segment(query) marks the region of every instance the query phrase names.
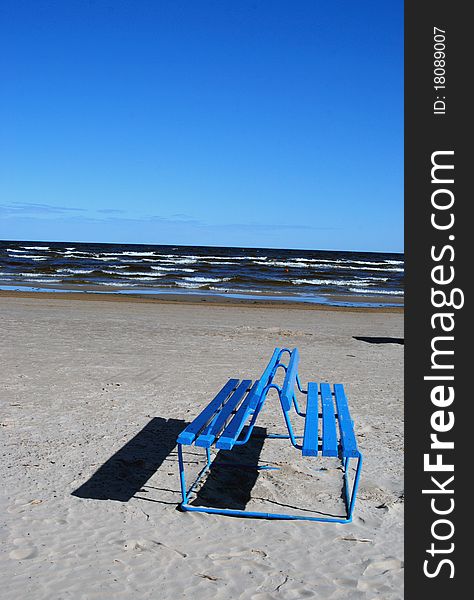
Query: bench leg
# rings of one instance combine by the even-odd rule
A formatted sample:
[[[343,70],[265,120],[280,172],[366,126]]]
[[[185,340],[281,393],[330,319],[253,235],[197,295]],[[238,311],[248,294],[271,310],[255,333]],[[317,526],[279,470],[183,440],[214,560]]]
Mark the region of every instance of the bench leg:
[[[352,490],[353,491],[349,492],[349,488],[348,469],[350,459],[347,457],[343,460],[344,472],[344,478],[345,498],[347,509],[347,518],[349,522],[352,521],[352,517],[356,499],[359,484],[360,476],[362,465],[362,455],[359,453],[355,476],[352,486]]]
[[[182,498],[182,503],[185,504],[187,503],[187,498],[186,485],[184,467],[183,457],[182,450],[182,445],[178,444],[177,448],[178,454],[178,462],[179,466],[180,482]]]
[[[342,524],[351,522],[358,488],[362,463],[362,455],[359,454],[354,480],[351,492],[349,484],[348,471],[350,459],[348,458],[343,459],[344,473],[344,493],[347,509],[347,517],[314,517],[303,515],[295,515],[276,513],[249,511],[188,505],[189,497],[195,487],[201,480],[204,474],[208,471],[212,464],[210,453],[209,449],[206,449],[206,463],[189,490],[186,489],[185,471],[183,458],[182,445],[178,443],[178,459],[182,499],[181,508],[185,511],[199,512],[240,517],[261,518],[279,520],[302,520],[331,523],[340,523]],[[261,466],[261,470],[273,469],[275,467],[265,466]],[[242,467],[247,465],[238,465]]]

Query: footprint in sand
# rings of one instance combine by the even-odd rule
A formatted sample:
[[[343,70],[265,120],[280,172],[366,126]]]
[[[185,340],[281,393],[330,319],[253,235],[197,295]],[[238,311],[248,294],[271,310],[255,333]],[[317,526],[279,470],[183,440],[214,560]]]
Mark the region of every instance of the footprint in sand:
[[[367,566],[364,571],[364,575],[371,576],[382,575],[390,571],[399,570],[403,568],[403,561],[392,557],[388,557],[383,560],[379,561],[373,561],[369,560]]]
[[[111,542],[120,545],[125,551],[141,553],[139,552],[156,552],[164,549],[174,553],[185,559],[188,555],[176,549],[170,547],[158,541],[146,539],[128,539],[124,540],[118,540]]]
[[[208,558],[214,561],[223,561],[230,560],[234,558],[241,557],[253,558],[258,557],[264,558],[268,555],[262,550],[254,549],[249,549],[251,550],[246,550],[229,553],[223,554],[208,554]]]
[[[18,547],[9,553],[10,559],[17,560],[23,560],[33,558],[37,555],[37,550],[35,546],[31,545],[27,539],[21,538],[17,538],[13,540],[13,544]]]

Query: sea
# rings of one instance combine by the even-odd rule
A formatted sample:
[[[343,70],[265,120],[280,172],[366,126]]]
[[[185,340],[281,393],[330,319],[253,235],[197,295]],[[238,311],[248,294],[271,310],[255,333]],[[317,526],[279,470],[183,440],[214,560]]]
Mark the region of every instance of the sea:
[[[101,293],[110,294],[223,296],[245,300],[261,299],[347,306],[403,306],[404,254],[284,249],[220,247],[21,241],[0,241],[0,290],[56,292]]]

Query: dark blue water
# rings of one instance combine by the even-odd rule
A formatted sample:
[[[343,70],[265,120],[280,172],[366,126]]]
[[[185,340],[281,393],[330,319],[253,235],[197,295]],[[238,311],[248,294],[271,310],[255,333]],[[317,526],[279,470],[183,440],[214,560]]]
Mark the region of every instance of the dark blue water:
[[[378,301],[400,304],[403,292],[404,259],[403,254],[300,250],[116,244],[106,244],[0,241],[0,289],[92,291],[145,294],[178,293],[213,294],[247,298],[267,297],[334,304],[371,304]]]

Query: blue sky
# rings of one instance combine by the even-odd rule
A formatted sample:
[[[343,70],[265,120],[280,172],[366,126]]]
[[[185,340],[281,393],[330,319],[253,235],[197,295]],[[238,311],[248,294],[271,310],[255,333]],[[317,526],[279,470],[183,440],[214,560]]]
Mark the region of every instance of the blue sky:
[[[380,251],[403,251],[403,2],[395,1],[166,0],[54,0],[3,0],[0,10],[0,210],[0,239],[182,244]]]

